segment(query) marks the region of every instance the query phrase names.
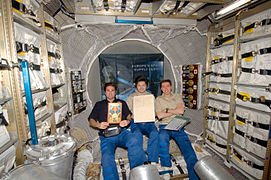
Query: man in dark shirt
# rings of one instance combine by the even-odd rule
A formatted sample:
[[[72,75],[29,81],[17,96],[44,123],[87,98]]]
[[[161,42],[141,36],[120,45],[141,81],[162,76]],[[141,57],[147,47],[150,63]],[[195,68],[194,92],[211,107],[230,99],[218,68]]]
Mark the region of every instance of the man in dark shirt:
[[[103,176],[105,180],[115,180],[119,179],[119,178],[115,161],[115,151],[118,146],[128,149],[128,157],[130,164],[130,169],[143,164],[146,160],[146,157],[143,148],[140,146],[136,136],[126,129],[125,127],[129,125],[131,118],[131,113],[125,101],[120,100],[115,98],[116,92],[116,86],[112,83],[106,83],[104,87],[106,98],[105,100],[100,101],[96,103],[88,119],[91,126],[100,130],[99,134],[101,141],[101,150],[102,156],[101,161],[103,169]],[[107,122],[108,110],[108,103],[112,103],[117,102],[122,104],[122,114],[121,112],[122,119],[120,123],[112,125]],[[120,128],[122,131],[118,134],[110,137],[105,137],[105,133],[109,128],[112,129],[116,128]]]

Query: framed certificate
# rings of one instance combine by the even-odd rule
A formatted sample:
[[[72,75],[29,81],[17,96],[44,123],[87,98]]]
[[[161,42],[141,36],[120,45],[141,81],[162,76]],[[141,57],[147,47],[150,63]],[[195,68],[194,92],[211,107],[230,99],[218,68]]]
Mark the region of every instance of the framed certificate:
[[[144,95],[140,96],[135,96],[133,99],[133,111],[134,121],[135,123],[139,123],[154,122],[155,120],[154,100],[154,96],[152,95]]]
[[[107,122],[110,124],[119,124],[122,119],[122,103],[108,103],[108,111]]]

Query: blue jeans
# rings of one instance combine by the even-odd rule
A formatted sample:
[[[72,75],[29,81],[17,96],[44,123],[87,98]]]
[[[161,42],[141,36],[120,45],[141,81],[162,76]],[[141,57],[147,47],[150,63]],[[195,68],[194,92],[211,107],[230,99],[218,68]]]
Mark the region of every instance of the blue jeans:
[[[100,147],[101,145],[101,152],[102,154],[101,161],[103,169],[103,176],[105,180],[118,180],[119,178],[117,168],[115,161],[115,151],[118,146],[129,149],[128,150],[128,157],[130,165],[130,169],[143,164],[146,160],[146,157],[143,149],[139,144],[138,140],[135,135],[126,129],[124,128],[120,134],[116,136],[108,137],[106,138],[102,136],[100,136],[101,142]]]
[[[190,180],[197,180],[198,178],[194,171],[194,166],[197,162],[197,158],[190,141],[185,132],[183,128],[181,130],[177,131],[164,130],[165,125],[160,125],[159,128],[160,128],[159,133],[159,154],[160,156],[161,166],[171,167],[172,166],[169,151],[169,143],[170,139],[174,139],[178,145],[181,150],[182,154],[183,155],[186,162],[188,171],[189,177]]]
[[[135,134],[139,141],[140,146],[143,147],[143,134],[148,136],[147,152],[148,156],[148,161],[153,162],[158,162],[159,160],[159,152],[158,147],[159,149],[158,141],[159,143],[158,134],[159,134],[157,129],[154,123],[134,123],[134,121],[132,121],[131,124],[131,131]]]

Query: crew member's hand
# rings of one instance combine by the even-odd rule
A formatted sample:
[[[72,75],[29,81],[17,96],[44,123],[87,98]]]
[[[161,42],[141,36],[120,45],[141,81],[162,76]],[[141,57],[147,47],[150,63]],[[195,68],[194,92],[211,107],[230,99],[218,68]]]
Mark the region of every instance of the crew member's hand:
[[[119,127],[126,127],[129,123],[129,121],[127,120],[122,120],[119,125],[121,126]]]
[[[109,123],[107,122],[103,122],[99,123],[99,124],[98,128],[101,129],[106,129],[109,125]]]

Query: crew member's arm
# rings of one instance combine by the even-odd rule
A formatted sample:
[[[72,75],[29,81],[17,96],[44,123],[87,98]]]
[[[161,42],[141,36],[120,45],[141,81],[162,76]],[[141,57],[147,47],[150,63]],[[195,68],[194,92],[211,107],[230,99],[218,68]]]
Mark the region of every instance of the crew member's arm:
[[[160,104],[159,100],[156,100],[155,104],[156,110],[156,115],[158,118],[159,119],[163,119],[169,117],[173,115],[182,115],[184,114],[185,106],[184,107],[183,102],[181,102],[178,104],[177,104],[176,108],[167,108],[161,109],[161,107],[164,107]]]
[[[99,129],[106,129],[109,125],[109,123],[107,122],[100,122],[95,120],[99,119],[99,114],[98,116],[100,109],[98,107],[100,106],[96,104],[95,104],[93,108],[91,113],[88,118],[89,120],[89,125],[94,128]]]
[[[125,127],[129,125],[131,121],[131,114],[129,114],[126,119],[127,120],[122,120],[120,123],[120,127]]]
[[[124,116],[125,118],[126,116],[126,119],[121,121],[119,125],[121,126],[119,127],[125,127],[129,125],[131,121],[131,114],[132,114],[128,107],[126,103],[124,103],[126,102],[122,103],[122,112]]]
[[[185,107],[183,103],[181,102],[178,104],[177,104],[176,108],[172,109],[169,109],[167,110],[169,114],[170,113],[174,115],[183,115],[184,113]]]
[[[91,118],[90,117],[89,123],[91,127],[99,129],[106,129],[109,125],[109,123],[107,122],[101,122],[101,123]]]

